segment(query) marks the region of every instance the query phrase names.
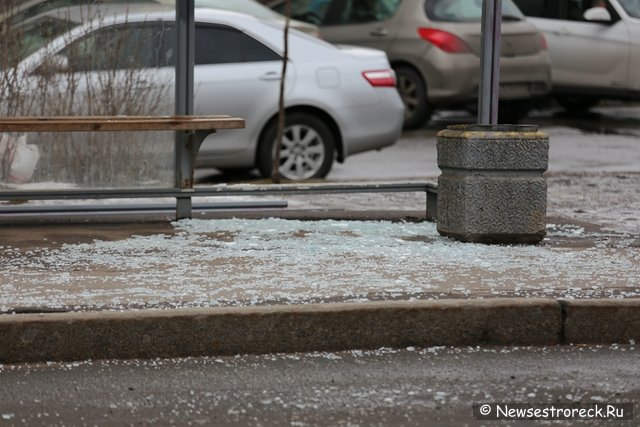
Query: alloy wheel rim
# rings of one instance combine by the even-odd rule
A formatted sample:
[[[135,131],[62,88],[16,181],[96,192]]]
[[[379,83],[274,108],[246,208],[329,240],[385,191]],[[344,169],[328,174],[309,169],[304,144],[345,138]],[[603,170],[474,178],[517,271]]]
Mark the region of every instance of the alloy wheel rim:
[[[323,140],[320,134],[311,127],[298,124],[299,125],[288,126],[285,130],[282,141],[282,148],[280,154],[280,173],[284,178],[292,180],[302,180],[311,178],[320,171],[324,162],[326,154]]]
[[[398,86],[400,95],[403,102],[405,106],[405,118],[411,117],[414,113],[418,105],[419,101],[417,91],[417,85],[410,79],[404,76],[398,76]]]

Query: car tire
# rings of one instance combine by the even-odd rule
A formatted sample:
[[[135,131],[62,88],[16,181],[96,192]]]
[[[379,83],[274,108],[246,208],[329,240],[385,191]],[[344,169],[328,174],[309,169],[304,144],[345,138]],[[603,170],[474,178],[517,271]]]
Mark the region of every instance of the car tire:
[[[498,114],[498,122],[501,124],[518,124],[525,118],[526,118],[532,108],[532,102],[529,100],[512,100],[508,101],[503,101],[499,103]]]
[[[557,103],[568,113],[572,115],[578,115],[583,114],[589,111],[592,107],[596,106],[599,102],[598,98],[579,96],[563,95],[565,96],[557,96],[556,99]]]
[[[295,112],[287,114],[280,160],[280,174],[282,178],[296,181],[326,177],[332,167],[335,155],[335,137],[324,121],[317,117],[306,113]],[[257,164],[262,177],[270,177],[272,173],[273,154],[275,150],[277,127],[277,120],[272,120],[263,133],[259,146]]]
[[[400,95],[405,106],[404,129],[415,129],[421,127],[430,119],[432,112],[431,106],[429,105],[427,97],[426,85],[420,74],[412,68],[407,66],[399,66],[394,69],[396,74],[397,84],[397,88]]]

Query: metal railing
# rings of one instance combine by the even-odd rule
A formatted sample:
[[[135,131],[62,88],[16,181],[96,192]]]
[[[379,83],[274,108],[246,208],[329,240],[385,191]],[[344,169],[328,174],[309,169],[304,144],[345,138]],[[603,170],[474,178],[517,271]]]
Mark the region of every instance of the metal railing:
[[[357,193],[377,193],[424,192],[426,196],[426,203],[425,210],[427,219],[433,221],[437,216],[437,187],[434,183],[422,182],[374,182],[370,183],[321,183],[299,184],[252,184],[214,185],[206,187],[195,187],[187,192],[183,190],[170,188],[166,189],[130,189],[108,190],[78,190],[4,191],[0,192],[0,200],[24,201],[33,200],[70,200],[124,198],[151,198],[174,197],[178,200],[188,198],[190,206],[191,198],[200,197],[291,195],[342,194]],[[31,211],[28,206],[23,206],[20,213],[38,212],[41,208],[34,205]]]

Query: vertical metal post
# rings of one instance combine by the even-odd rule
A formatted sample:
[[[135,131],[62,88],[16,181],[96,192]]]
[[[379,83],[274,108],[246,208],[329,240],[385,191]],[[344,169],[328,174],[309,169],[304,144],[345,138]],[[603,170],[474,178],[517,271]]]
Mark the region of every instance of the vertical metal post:
[[[482,27],[481,77],[480,81],[478,107],[478,123],[486,125],[497,125],[499,92],[500,68],[501,27],[502,13],[502,0],[483,0]]]
[[[177,0],[176,5],[176,45],[177,57],[175,79],[175,115],[192,115],[194,111],[194,83],[195,45],[195,31],[194,0]],[[184,191],[193,188],[193,177],[195,154],[193,150],[197,150],[197,144],[189,143],[193,136],[186,132],[176,132],[175,143],[176,162],[175,166],[176,174],[176,186]],[[190,196],[176,198],[176,219],[192,218],[192,202]]]

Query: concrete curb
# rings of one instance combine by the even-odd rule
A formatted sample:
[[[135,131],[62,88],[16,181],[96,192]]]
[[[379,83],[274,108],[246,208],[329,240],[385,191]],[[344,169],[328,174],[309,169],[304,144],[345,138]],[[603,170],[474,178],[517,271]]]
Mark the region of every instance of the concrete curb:
[[[593,344],[628,343],[632,340],[640,343],[640,299],[628,299],[626,300],[569,300],[561,301],[564,318],[564,335],[566,342],[572,343]]]
[[[99,359],[161,358],[286,352],[333,351],[356,349],[374,349],[379,347],[494,345],[554,345],[571,342],[623,343],[640,338],[640,300],[614,301],[559,301],[552,299],[485,299],[481,300],[448,300],[405,302],[379,302],[356,304],[315,304],[311,305],[129,311],[119,312],[90,312],[0,315],[0,363],[13,363]]]

